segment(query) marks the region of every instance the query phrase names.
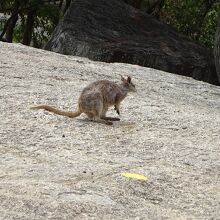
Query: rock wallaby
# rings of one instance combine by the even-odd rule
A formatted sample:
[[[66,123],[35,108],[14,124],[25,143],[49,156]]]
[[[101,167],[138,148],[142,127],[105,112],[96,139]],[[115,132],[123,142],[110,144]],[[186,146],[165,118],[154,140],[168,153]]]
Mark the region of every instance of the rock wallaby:
[[[81,113],[85,113],[88,117],[91,120],[109,125],[113,125],[111,121],[118,121],[121,119],[112,117],[107,117],[106,114],[110,106],[114,106],[117,113],[120,115],[119,107],[122,100],[127,96],[128,92],[136,92],[135,85],[131,82],[131,78],[129,75],[126,80],[125,78],[121,76],[121,83],[117,84],[111,81],[105,80],[96,81],[90,84],[83,89],[79,98],[78,102],[78,106],[77,110],[73,112],[69,112],[63,111],[47,105],[38,105],[30,108],[33,109],[44,109],[53,113],[65,116],[72,118],[79,116]]]

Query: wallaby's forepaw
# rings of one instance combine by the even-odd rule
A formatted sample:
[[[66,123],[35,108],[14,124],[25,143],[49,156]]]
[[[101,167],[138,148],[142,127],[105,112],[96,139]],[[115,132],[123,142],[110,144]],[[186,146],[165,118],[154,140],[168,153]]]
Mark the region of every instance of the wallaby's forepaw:
[[[116,110],[117,114],[120,115],[120,111],[119,110],[116,106],[115,104],[114,110]]]

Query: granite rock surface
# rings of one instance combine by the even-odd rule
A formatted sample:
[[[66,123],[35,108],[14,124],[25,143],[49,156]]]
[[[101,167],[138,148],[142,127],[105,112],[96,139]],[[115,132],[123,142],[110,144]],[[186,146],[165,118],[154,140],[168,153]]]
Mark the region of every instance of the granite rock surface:
[[[112,64],[97,62],[84,58],[63,55],[16,44],[0,43],[1,52],[0,57],[0,197],[0,220],[19,219],[25,220],[38,219],[151,219],[219,219],[220,215],[220,92],[219,87],[185,77],[135,65],[116,63]],[[121,121],[109,126],[88,121],[84,115],[74,119],[64,117],[40,110],[35,112],[29,109],[32,105],[45,103],[67,110],[75,110],[80,91],[92,81],[103,79],[120,81],[120,74],[132,76],[138,91],[130,95],[122,102],[121,111]],[[124,172],[141,174],[149,178],[146,182],[121,176]],[[116,116],[115,110],[111,109],[107,115]]]

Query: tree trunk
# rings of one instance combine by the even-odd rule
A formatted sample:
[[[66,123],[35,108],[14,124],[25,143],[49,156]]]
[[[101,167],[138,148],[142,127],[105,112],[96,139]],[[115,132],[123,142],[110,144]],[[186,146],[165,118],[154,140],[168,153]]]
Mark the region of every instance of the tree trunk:
[[[66,0],[65,2],[65,6],[63,12],[64,10],[64,14],[66,12],[69,7],[71,3],[71,0]]]
[[[201,26],[202,26],[207,15],[211,8],[212,8],[213,4],[217,3],[216,2],[216,0],[204,0],[201,4],[201,15],[199,20],[198,21],[197,25],[195,29],[195,33],[194,33],[196,37],[195,39],[198,41],[201,35],[202,34],[200,28],[201,30]]]
[[[2,32],[0,36],[0,40],[7,41],[5,42],[10,42],[10,43],[12,42],[14,29],[18,19],[19,7],[19,2],[17,1],[15,1],[13,6],[12,13],[11,17],[10,17],[6,23]],[[4,35],[5,35],[5,39],[3,40]]]
[[[26,23],[24,31],[23,39],[22,44],[26,45],[30,45],[33,31],[35,17],[36,15],[36,9],[30,9],[30,10],[27,15]]]
[[[218,77],[219,83],[220,81],[220,8],[219,10],[218,23],[217,25],[215,37],[214,53],[215,59],[216,69]],[[220,6],[220,3],[219,4]]]

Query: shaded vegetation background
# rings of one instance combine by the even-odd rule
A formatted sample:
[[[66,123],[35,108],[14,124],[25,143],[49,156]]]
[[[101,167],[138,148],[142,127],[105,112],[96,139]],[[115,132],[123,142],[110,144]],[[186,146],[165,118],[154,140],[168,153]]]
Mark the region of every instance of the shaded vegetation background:
[[[18,42],[38,48],[42,48],[48,40],[52,32],[70,5],[72,0],[0,0],[0,11],[1,15],[0,20],[0,40],[8,42]],[[157,19],[174,27],[179,32],[185,35],[191,39],[213,50],[214,44],[215,29],[217,24],[219,5],[217,0],[121,0],[128,4],[129,4],[136,8],[140,9],[144,12],[152,15]]]

